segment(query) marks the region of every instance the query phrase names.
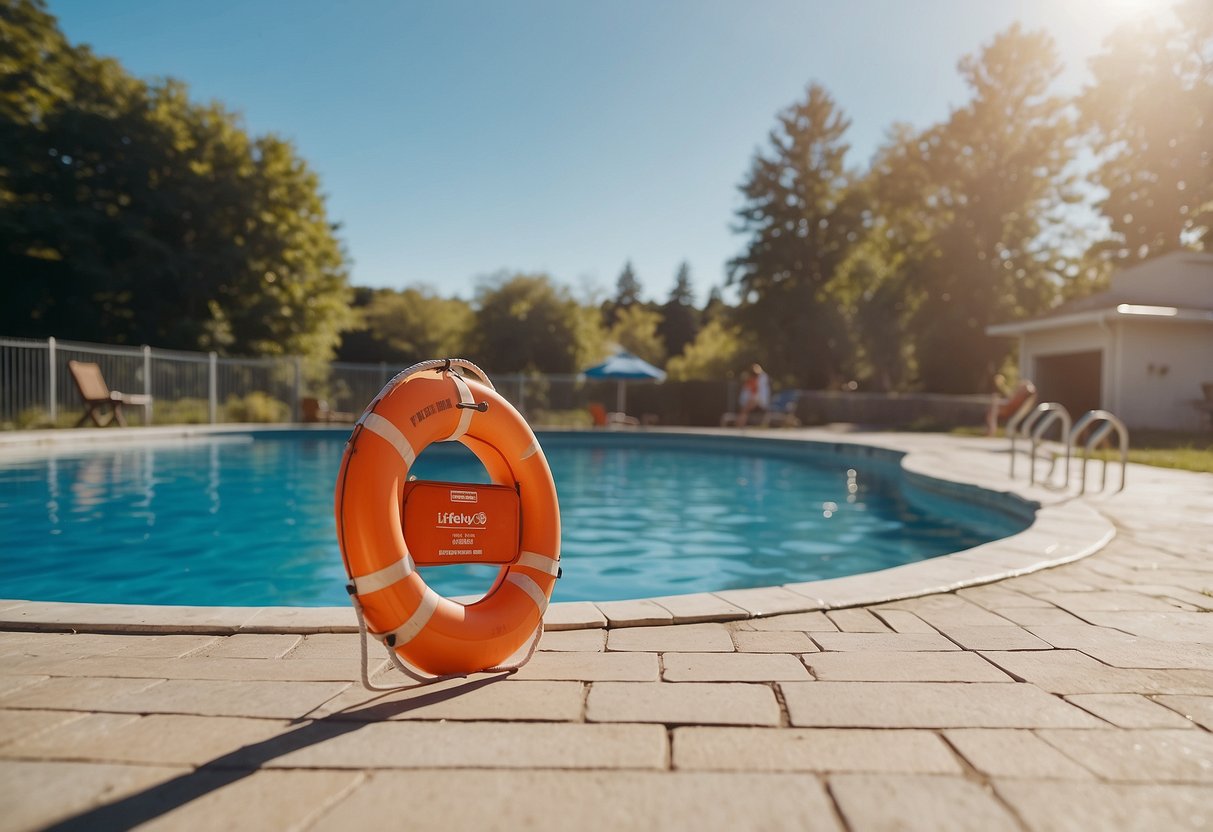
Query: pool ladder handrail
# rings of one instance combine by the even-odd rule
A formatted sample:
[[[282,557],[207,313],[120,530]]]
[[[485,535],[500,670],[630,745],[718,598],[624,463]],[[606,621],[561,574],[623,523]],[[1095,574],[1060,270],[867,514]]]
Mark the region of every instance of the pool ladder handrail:
[[[1014,479],[1015,473],[1016,440],[1018,436],[1027,437],[1025,423],[1032,412],[1037,400],[1035,392],[1029,394],[1019,408],[1008,420],[1006,426],[1006,434],[1011,438],[1010,463],[1010,477]],[[1025,430],[1022,434],[1020,429]]]
[[[1086,412],[1074,425],[1069,434],[1067,445],[1072,447],[1085,430],[1097,424],[1084,443],[1082,454],[1082,469],[1079,494],[1085,493],[1086,484],[1087,464],[1091,449],[1105,439],[1115,430],[1118,437],[1121,455],[1121,479],[1118,491],[1123,491],[1126,483],[1129,442],[1129,431],[1121,420],[1109,411],[1097,409]],[[1103,460],[1100,491],[1106,490],[1106,480],[1108,461],[1106,456]]]
[[[1025,430],[1030,429],[1031,440],[1029,485],[1036,485],[1036,465],[1037,451],[1042,443],[1044,434],[1053,423],[1060,421],[1060,440],[1065,444],[1065,465],[1063,482],[1060,488],[1067,489],[1069,485],[1069,472],[1071,456],[1071,446],[1068,440],[1071,426],[1071,418],[1069,412],[1062,404],[1055,402],[1046,402],[1038,406],[1027,423]],[[1056,455],[1041,485],[1049,486],[1056,463]]]

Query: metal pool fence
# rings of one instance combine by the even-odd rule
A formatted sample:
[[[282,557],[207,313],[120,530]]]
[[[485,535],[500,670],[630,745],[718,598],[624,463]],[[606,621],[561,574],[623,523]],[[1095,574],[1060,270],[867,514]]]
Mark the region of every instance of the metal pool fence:
[[[0,430],[75,425],[85,408],[68,370],[69,360],[98,363],[110,390],[151,396],[151,404],[129,414],[145,424],[164,424],[304,421],[310,399],[323,401],[330,411],[357,415],[402,366],[387,364],[326,363],[294,357],[240,358],[148,347],[127,347],[44,339],[0,338]],[[804,425],[837,422],[932,429],[983,422],[989,396],[812,391],[796,392],[795,414]],[[499,393],[514,404],[534,424],[543,426],[590,427],[589,404],[596,401],[612,411],[617,406],[619,391],[616,381],[587,379],[580,375],[495,374],[486,366]],[[625,390],[627,412],[648,425],[719,426],[723,412],[736,410],[738,386],[735,380],[654,383],[628,380]]]
[[[307,399],[322,400],[330,411],[359,413],[401,367],[389,364],[324,363],[289,356],[274,358],[230,358],[211,353],[177,351],[150,347],[128,347],[45,339],[0,338],[0,428],[13,429],[75,425],[85,410],[67,365],[73,360],[98,364],[110,390],[151,396],[151,405],[125,410],[145,424],[302,421]],[[590,401],[616,402],[616,382],[592,381],[576,375],[492,375],[497,390],[537,424],[588,426]],[[653,421],[675,420],[676,408],[651,392],[652,383],[628,382],[629,403],[653,409]],[[731,399],[728,382],[706,382],[708,405],[703,418],[715,420]]]

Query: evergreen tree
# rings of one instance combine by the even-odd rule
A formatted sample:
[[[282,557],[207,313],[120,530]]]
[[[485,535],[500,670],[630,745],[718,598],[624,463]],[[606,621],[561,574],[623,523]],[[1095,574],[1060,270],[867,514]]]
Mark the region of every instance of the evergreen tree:
[[[694,306],[693,288],[691,284],[689,263],[683,262],[680,266],[675,279],[675,283],[668,300],[660,309],[661,319],[657,331],[664,346],[665,354],[671,356],[679,355],[688,343],[694,340],[699,328],[698,314]]]
[[[769,137],[769,148],[754,157],[749,174],[740,188],[745,198],[736,230],[750,237],[745,251],[729,263],[730,281],[739,285],[741,296],[738,321],[760,343],[762,363],[773,377],[805,387],[823,387],[838,378],[846,340],[845,323],[831,295],[830,282],[860,235],[859,204],[849,193],[850,177],[845,167],[847,119],[824,88],[813,83],[804,100],[783,111]]]
[[[602,308],[602,322],[609,329],[615,325],[622,311],[640,303],[641,286],[629,259],[618,277],[614,297],[604,302]]]
[[[624,268],[618,278],[614,301],[616,308],[627,308],[640,302],[641,285],[634,271],[631,261],[625,263]]]

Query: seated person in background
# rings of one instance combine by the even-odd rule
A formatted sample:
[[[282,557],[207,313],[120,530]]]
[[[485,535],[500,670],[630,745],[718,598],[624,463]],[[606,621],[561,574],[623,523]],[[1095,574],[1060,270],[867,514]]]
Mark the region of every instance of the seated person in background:
[[[754,363],[746,374],[744,379],[740,396],[741,409],[738,418],[738,426],[745,426],[748,422],[750,411],[757,410],[764,412],[770,408],[770,383],[769,378],[758,363]]]
[[[1023,404],[1036,394],[1036,388],[1030,380],[1021,380],[1012,390],[1003,374],[995,374],[994,380],[995,391],[992,397],[986,420],[987,436],[996,436],[998,421],[1005,421],[1015,414]]]

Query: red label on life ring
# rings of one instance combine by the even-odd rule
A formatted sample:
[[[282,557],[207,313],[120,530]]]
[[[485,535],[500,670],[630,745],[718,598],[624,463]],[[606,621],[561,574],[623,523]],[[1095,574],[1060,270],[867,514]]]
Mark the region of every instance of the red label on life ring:
[[[405,542],[417,566],[447,565],[457,563],[485,563],[505,565],[516,561],[520,552],[519,494],[510,486],[414,480],[404,486],[402,522]]]

